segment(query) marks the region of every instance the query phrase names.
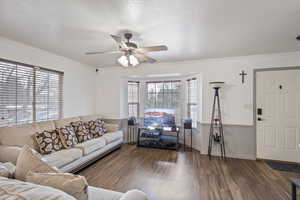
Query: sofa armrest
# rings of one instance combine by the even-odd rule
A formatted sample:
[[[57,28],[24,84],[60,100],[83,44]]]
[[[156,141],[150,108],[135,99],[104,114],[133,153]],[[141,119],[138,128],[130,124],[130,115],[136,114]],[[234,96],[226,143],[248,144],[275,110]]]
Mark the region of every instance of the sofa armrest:
[[[18,146],[12,146],[0,145],[0,162],[10,162],[14,164],[16,164],[17,159],[20,152],[22,148]]]

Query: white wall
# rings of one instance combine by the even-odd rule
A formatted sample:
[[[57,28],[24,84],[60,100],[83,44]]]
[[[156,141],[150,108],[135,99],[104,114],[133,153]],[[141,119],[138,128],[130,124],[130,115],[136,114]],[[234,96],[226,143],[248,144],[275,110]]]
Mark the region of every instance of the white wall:
[[[46,51],[27,45],[4,38],[0,36],[0,58],[11,60],[43,67],[53,69],[64,72],[64,117],[69,117],[83,115],[94,114],[96,111],[96,75],[95,68],[61,56],[56,55]]]
[[[202,123],[209,123],[212,104],[213,92],[209,84],[210,81],[226,81],[226,86],[221,92],[221,99],[223,110],[223,121],[225,124],[246,125],[253,125],[253,69],[258,68],[296,66],[300,66],[300,52],[295,52],[291,53],[262,55],[213,59],[200,60],[170,63],[144,64],[134,69],[124,69],[120,67],[104,68],[99,71],[97,77],[97,111],[108,117],[117,118],[121,118],[128,117],[121,110],[120,94],[122,86],[121,82],[124,77],[133,76],[143,76],[149,74],[174,73],[194,73],[201,74],[203,86],[202,91]],[[241,84],[241,78],[239,75],[242,69],[248,74],[245,79],[245,84]]]

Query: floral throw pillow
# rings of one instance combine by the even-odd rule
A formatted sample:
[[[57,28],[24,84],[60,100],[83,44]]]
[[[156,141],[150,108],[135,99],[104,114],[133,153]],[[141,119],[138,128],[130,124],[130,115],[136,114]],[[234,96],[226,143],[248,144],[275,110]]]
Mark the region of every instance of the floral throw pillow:
[[[102,129],[103,134],[106,133],[107,133],[106,127],[106,123],[102,120],[100,119],[96,119],[96,125],[97,123],[99,127],[100,126]]]
[[[77,121],[75,122],[71,122],[71,124],[75,131],[75,133],[79,143],[81,143],[89,140],[92,139],[92,136],[89,131],[85,125],[82,121]]]
[[[59,133],[62,143],[65,148],[70,148],[76,145],[77,143],[78,145],[78,140],[76,136],[74,128],[71,126],[64,126],[66,127],[62,127],[57,129]]]
[[[86,126],[89,130],[90,134],[92,134],[93,139],[94,138],[100,137],[105,134],[104,133],[104,132],[102,124],[96,123],[98,122],[94,120],[90,120],[92,121],[86,122]]]
[[[34,136],[36,140],[40,150],[41,155],[42,154],[49,154],[56,151],[63,149],[63,146],[57,130],[53,130],[51,131],[45,131],[36,133]]]

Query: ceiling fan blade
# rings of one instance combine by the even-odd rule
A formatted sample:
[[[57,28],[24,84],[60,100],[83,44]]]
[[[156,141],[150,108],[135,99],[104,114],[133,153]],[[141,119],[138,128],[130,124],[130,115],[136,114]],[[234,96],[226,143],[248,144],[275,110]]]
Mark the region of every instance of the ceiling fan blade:
[[[156,62],[156,60],[143,54],[139,54],[137,53],[132,55],[134,56],[141,62],[147,62],[152,63]]]
[[[101,51],[97,52],[98,51],[92,52],[87,52],[84,54],[88,55],[103,54],[109,54],[122,53],[121,51],[117,50],[115,51],[105,51],[99,52]]]
[[[109,35],[118,43],[120,43],[122,41],[121,37],[114,35]]]
[[[128,49],[128,47],[124,41],[122,41],[122,38],[118,36],[114,35],[111,35],[111,36],[113,39],[115,41],[119,44],[122,49]]]
[[[159,45],[161,46],[157,46],[143,47],[135,49],[135,51],[139,52],[140,53],[144,53],[156,51],[164,51],[168,50],[168,47],[165,45]]]

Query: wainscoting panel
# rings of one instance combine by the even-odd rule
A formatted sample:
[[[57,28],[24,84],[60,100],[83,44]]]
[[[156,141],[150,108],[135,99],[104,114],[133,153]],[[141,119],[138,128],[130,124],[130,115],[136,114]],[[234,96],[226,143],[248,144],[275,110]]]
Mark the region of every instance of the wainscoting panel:
[[[224,135],[226,151],[226,157],[255,160],[256,158],[256,139],[254,130],[254,126],[242,125],[223,125],[224,131]],[[199,129],[193,129],[193,148],[200,151],[203,154],[207,154],[209,136],[210,124],[200,123],[198,125]],[[124,143],[128,142],[127,141],[127,119],[122,119],[121,122],[122,129],[124,132]],[[219,144],[214,144],[212,155],[220,155],[220,148]],[[186,135],[186,142],[187,146],[190,146],[190,136],[189,131]],[[179,142],[183,145],[183,133],[181,130],[180,135]]]
[[[224,136],[226,151],[226,156],[229,157],[256,160],[256,141],[255,130],[253,126],[241,125],[223,125],[224,132]],[[208,148],[209,134],[210,128],[210,124],[201,124],[200,128],[201,136],[201,154],[207,154]],[[212,155],[220,155],[220,144],[214,144]]]

